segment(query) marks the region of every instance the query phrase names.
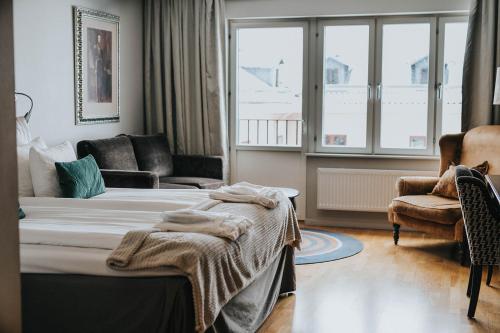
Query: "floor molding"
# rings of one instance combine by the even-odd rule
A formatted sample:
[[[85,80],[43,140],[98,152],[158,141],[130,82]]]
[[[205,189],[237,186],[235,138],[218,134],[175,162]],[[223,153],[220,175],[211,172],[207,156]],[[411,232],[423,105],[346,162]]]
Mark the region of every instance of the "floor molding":
[[[353,228],[357,229],[380,230],[392,230],[392,228],[388,221],[383,219],[375,219],[371,220],[363,219],[358,219],[354,218],[350,219],[311,219],[305,218],[304,222],[306,226],[319,226],[334,227]],[[402,226],[401,230],[405,231],[409,231],[412,229],[408,229]]]

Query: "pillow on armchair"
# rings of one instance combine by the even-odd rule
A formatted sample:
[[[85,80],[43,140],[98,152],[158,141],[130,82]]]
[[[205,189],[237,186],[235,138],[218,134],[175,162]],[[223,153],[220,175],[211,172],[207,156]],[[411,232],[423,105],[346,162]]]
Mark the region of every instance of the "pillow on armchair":
[[[452,163],[447,170],[443,174],[440,178],[438,182],[433,189],[431,194],[458,200],[458,194],[456,185],[455,180],[456,170],[456,166]],[[472,168],[473,170],[477,170],[479,172],[483,175],[487,174],[489,168],[488,161],[483,162],[483,163]]]

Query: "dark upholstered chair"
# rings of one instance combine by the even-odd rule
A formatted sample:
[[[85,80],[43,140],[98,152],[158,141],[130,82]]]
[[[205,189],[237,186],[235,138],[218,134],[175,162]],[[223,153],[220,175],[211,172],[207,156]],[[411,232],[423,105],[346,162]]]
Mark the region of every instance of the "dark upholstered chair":
[[[121,135],[113,138],[98,140],[88,140],[80,141],[77,145],[78,156],[81,158],[90,154],[94,157],[101,171],[107,187],[158,188],[168,189],[177,188],[186,188],[215,189],[223,185],[223,161],[221,157],[213,157],[189,155],[171,155],[166,136],[159,134],[138,136],[130,135]]]
[[[488,274],[486,284],[490,284],[494,264],[495,265],[500,264],[500,208],[497,202],[488,191],[486,184],[483,177],[480,173],[463,166],[456,167],[456,181],[465,227],[471,260],[471,266],[467,291],[467,296],[470,296],[470,302],[468,312],[470,318],[474,317],[480,289],[483,266],[488,266]]]

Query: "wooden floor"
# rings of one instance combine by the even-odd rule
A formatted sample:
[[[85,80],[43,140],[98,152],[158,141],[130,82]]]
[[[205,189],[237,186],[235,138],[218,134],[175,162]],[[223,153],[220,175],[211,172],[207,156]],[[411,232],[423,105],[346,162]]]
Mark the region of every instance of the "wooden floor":
[[[347,332],[351,333],[356,332],[426,332],[430,333],[453,332],[500,332],[500,272],[496,268],[490,288],[486,286],[484,273],[475,320],[469,320],[466,315],[469,301],[465,294],[468,280],[468,268],[460,266],[456,259],[451,258],[456,254],[455,244],[446,241],[428,238],[421,234],[401,232],[400,245],[394,247],[390,231],[371,231],[344,229],[322,228],[333,231],[342,232],[356,237],[364,243],[364,250],[358,255],[345,259],[326,263],[297,266],[297,290],[295,295],[280,299],[273,312],[258,332]]]

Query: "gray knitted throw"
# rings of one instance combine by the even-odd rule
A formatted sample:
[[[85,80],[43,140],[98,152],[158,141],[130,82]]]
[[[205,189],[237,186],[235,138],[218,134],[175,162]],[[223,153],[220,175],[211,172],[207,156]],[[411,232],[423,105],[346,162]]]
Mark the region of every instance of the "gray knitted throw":
[[[221,309],[228,301],[255,280],[277,257],[286,245],[298,247],[301,240],[300,232],[296,215],[287,197],[279,196],[280,204],[274,209],[268,209],[258,205],[241,203],[221,203],[209,209],[211,211],[226,212],[247,217],[256,223],[235,241],[197,233],[160,232],[154,229],[127,232],[121,243],[108,257],[107,264],[112,269],[125,271],[149,269],[157,269],[168,266],[177,268],[185,274],[192,286],[197,332],[203,332],[213,324]]]

